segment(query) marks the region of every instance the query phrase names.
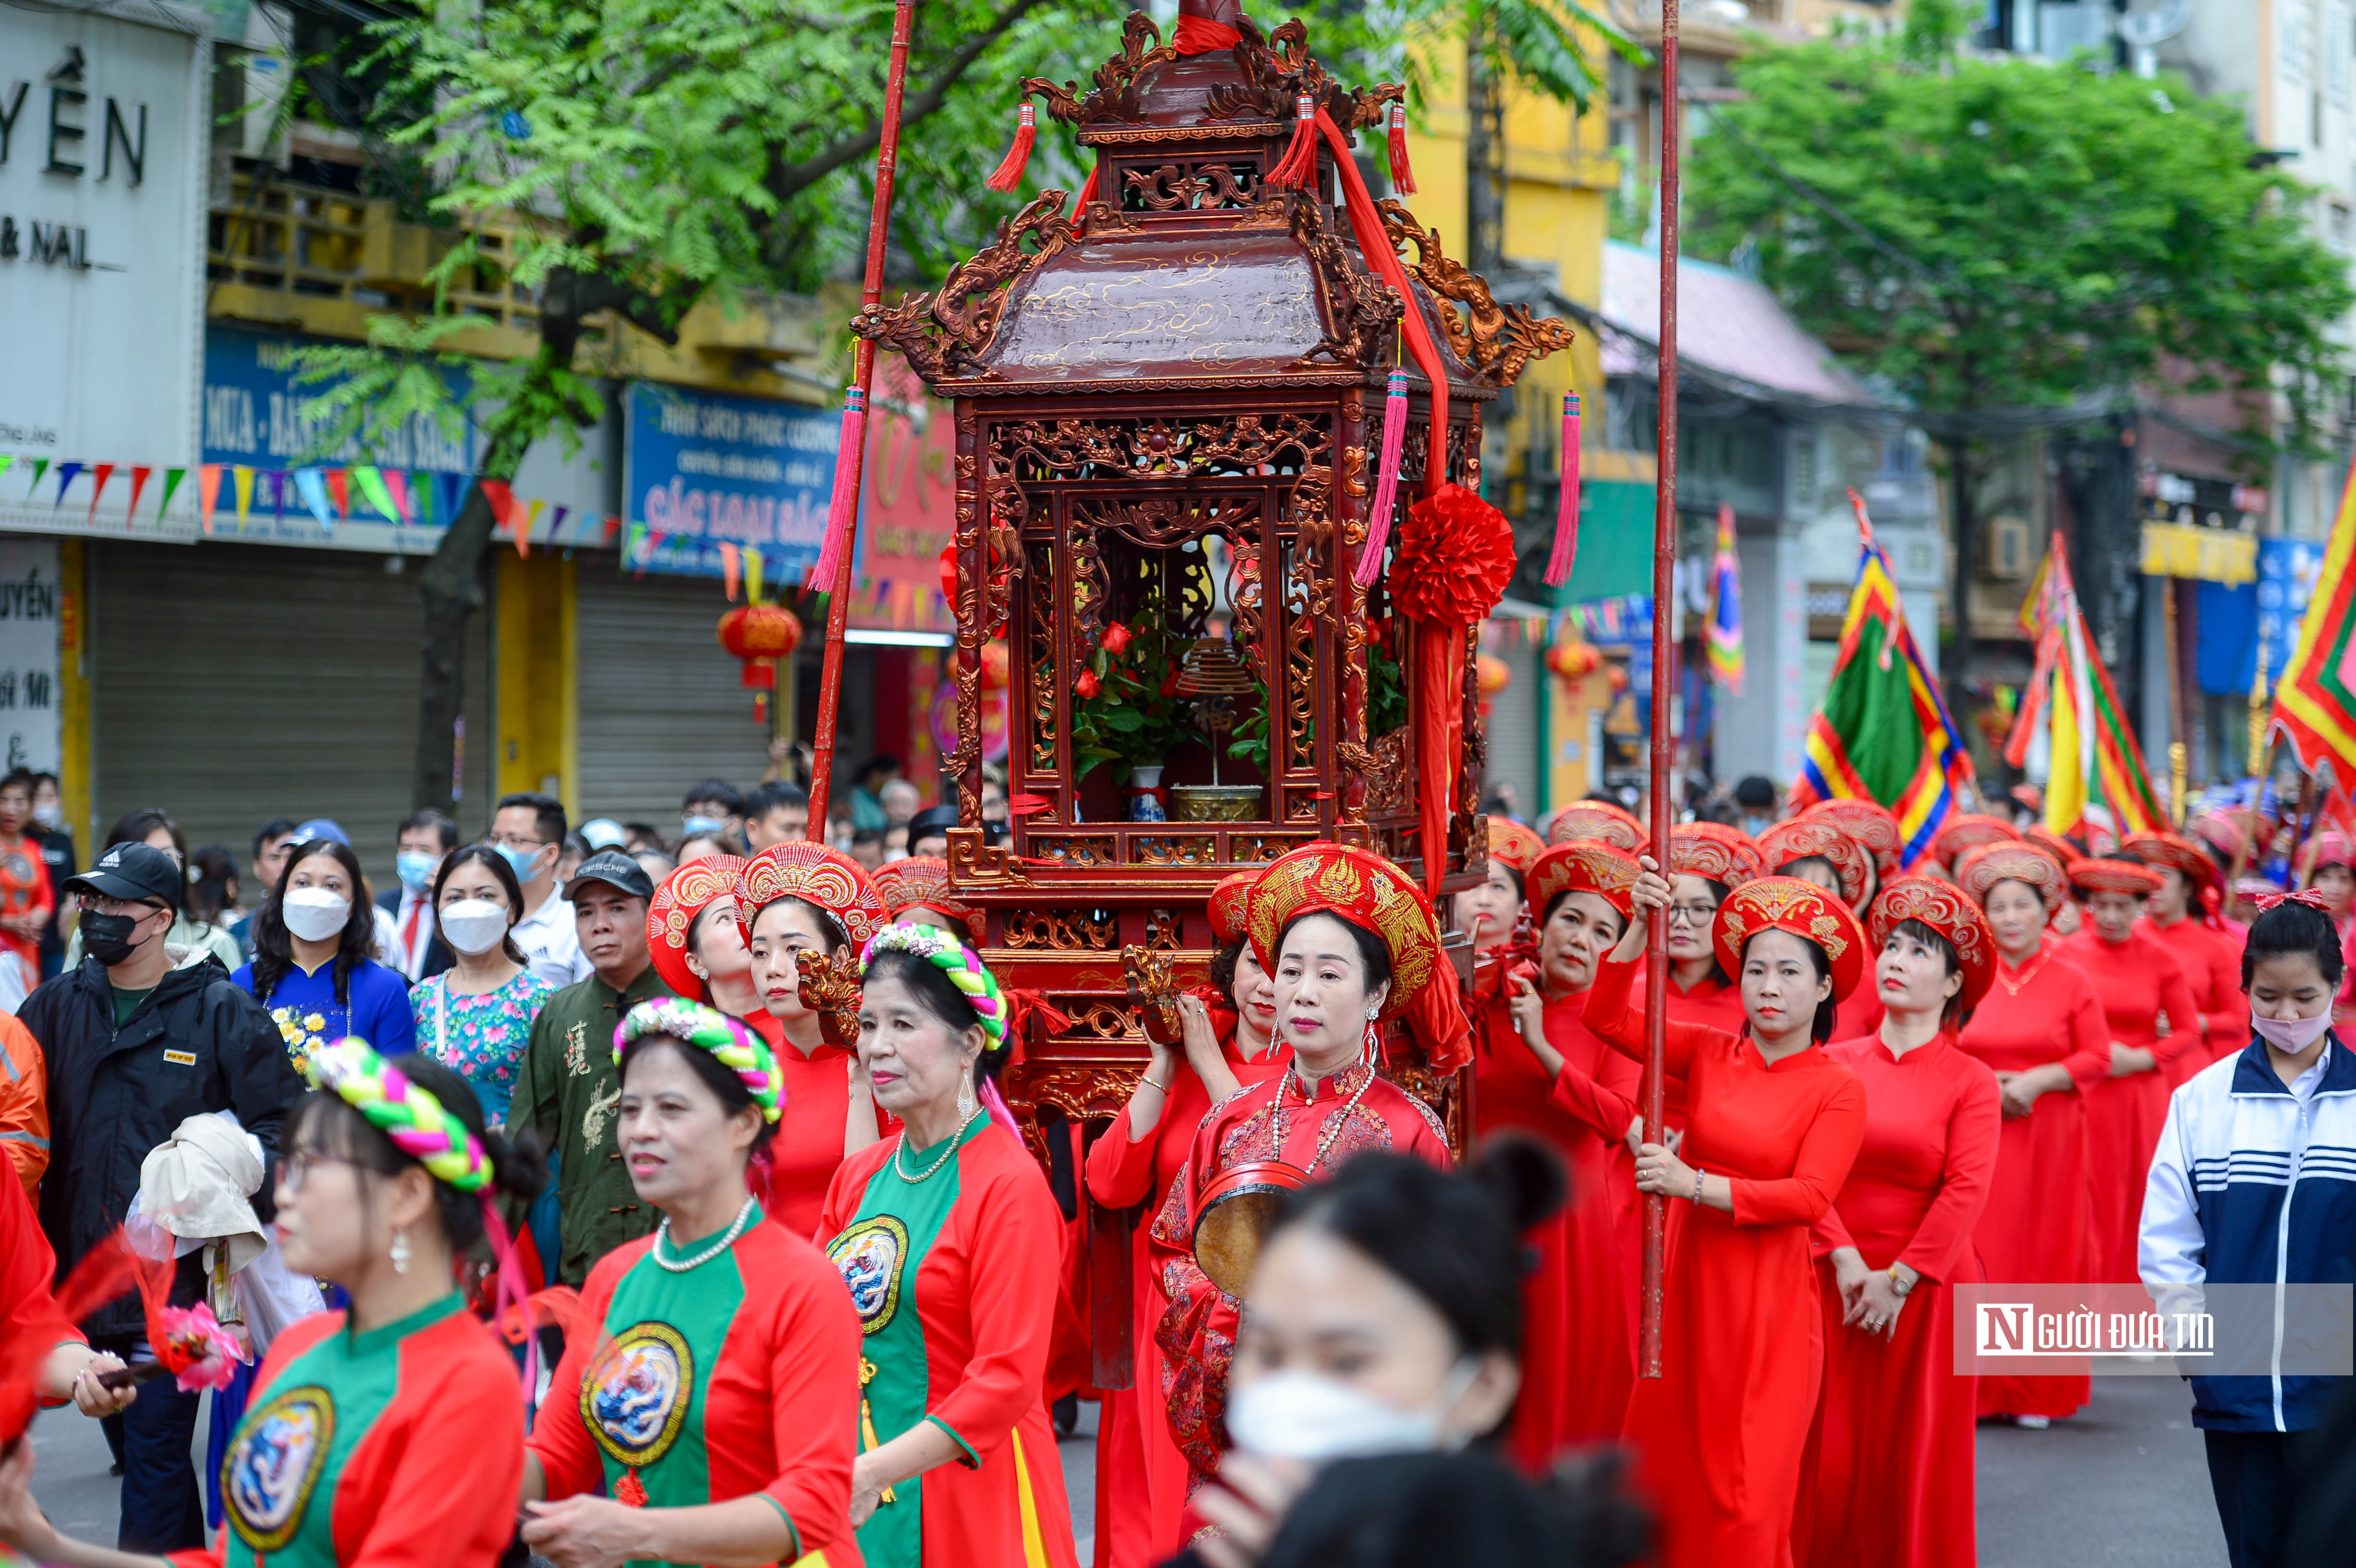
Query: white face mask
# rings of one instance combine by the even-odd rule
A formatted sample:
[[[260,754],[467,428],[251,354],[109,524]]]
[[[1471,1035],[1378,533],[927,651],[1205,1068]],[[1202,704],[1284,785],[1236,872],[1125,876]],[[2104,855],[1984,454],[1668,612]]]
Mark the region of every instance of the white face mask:
[[[1444,1415],[1477,1377],[1478,1364],[1467,1358],[1451,1369],[1435,1403],[1420,1410],[1402,1411],[1352,1386],[1320,1374],[1300,1371],[1273,1372],[1231,1390],[1226,1408],[1226,1426],[1237,1445],[1258,1454],[1318,1462],[1347,1457],[1461,1448],[1470,1435],[1442,1435]]]
[[[455,951],[472,957],[487,952],[498,946],[509,929],[509,912],[501,906],[487,900],[467,899],[453,902],[437,912],[436,921],[443,938]]]
[[[289,933],[307,941],[327,941],[340,933],[351,910],[351,901],[322,888],[290,889],[283,901],[282,914]]]

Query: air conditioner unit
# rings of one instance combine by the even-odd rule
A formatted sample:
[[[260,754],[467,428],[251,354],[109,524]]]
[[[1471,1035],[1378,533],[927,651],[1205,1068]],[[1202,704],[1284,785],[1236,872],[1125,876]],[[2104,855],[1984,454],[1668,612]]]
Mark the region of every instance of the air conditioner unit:
[[[2034,566],[2029,521],[2016,517],[2001,516],[1988,518],[1984,526],[1984,567],[1988,577],[2000,581],[2020,581],[2029,577]]]

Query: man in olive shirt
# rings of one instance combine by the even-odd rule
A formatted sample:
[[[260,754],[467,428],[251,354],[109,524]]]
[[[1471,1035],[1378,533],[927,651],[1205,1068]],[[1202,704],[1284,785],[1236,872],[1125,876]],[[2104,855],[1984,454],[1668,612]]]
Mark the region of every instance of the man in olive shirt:
[[[619,1150],[616,1132],[619,1083],[612,1054],[615,1029],[631,1007],[649,998],[670,994],[652,967],[646,921],[654,884],[635,859],[608,849],[584,861],[562,891],[573,905],[581,949],[594,968],[593,976],[552,994],[533,1024],[514,1099],[517,1124],[531,1129],[557,1159],[561,1282],[578,1287],[605,1252],[652,1232],[659,1214],[637,1199]]]

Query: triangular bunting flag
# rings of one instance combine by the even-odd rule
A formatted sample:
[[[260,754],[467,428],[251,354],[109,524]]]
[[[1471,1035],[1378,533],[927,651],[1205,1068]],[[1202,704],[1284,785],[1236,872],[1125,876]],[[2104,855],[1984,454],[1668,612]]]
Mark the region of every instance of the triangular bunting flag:
[[[201,530],[208,536],[212,532],[212,521],[223,476],[223,465],[219,464],[203,464],[198,467],[199,487],[198,497]]]
[[[0,454],[0,475],[4,475],[13,464],[16,458],[11,454]]]
[[[157,519],[160,524],[167,511],[175,493],[187,472],[185,467],[168,467],[166,471],[166,476],[158,509]]]
[[[256,473],[252,467],[245,465],[232,465],[232,475],[237,522],[240,532],[245,531],[252,506]]]
[[[132,492],[126,509],[126,528],[135,527],[135,514],[144,487],[153,472],[152,465],[134,465],[132,470]]]
[[[273,507],[275,520],[283,525],[284,518],[285,491],[287,482],[291,475],[288,471],[270,470],[268,474],[272,482]]]
[[[35,458],[32,477],[27,495],[28,502],[50,464],[50,460],[44,458]]]
[[[353,467],[351,475],[367,504],[388,521],[395,520],[399,514],[385,483],[382,470],[373,465]]]
[[[566,517],[571,508],[562,505],[555,505],[552,509],[545,537],[551,542],[556,541],[560,537]]]
[[[491,512],[494,521],[494,535],[510,530],[509,519],[517,509],[511,487],[505,482],[483,478],[477,484]]]
[[[349,516],[349,471],[342,468],[324,470],[325,491],[327,496],[332,502],[337,518],[347,519]]]
[[[79,462],[65,462],[58,464],[60,479],[56,499],[53,505],[53,510],[60,508],[67,492],[74,479],[85,465]]]
[[[528,557],[530,537],[535,524],[547,504],[543,499],[535,498],[527,503],[518,502],[511,505],[510,511],[514,537],[519,555]]]
[[[330,487],[320,468],[305,467],[295,471],[294,476],[298,491],[304,503],[328,533],[333,534],[335,520],[329,510]]]
[[[764,583],[765,559],[761,551],[747,546],[744,551],[744,559],[748,603],[760,603]]]
[[[86,522],[94,526],[96,509],[116,464],[108,463],[93,464],[94,486],[89,512]]]
[[[394,508],[393,514],[402,527],[412,526],[412,505],[408,477],[405,472],[398,469],[382,470],[382,479]]]
[[[445,473],[435,475],[439,521],[445,527],[455,524],[464,504],[468,479],[465,475]],[[495,507],[495,520],[498,515]]]

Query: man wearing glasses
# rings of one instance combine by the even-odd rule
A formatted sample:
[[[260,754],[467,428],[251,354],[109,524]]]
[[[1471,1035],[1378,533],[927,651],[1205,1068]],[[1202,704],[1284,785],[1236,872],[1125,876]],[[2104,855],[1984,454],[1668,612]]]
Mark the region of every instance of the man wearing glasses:
[[[558,893],[556,871],[568,826],[563,805],[553,797],[533,792],[504,795],[498,804],[488,840],[513,869],[521,887],[524,914],[510,930],[533,972],[559,989],[588,977],[594,968],[581,950],[573,906]]]
[[[39,1194],[40,1221],[56,1253],[59,1279],[123,1222],[149,1151],[169,1140],[184,1119],[227,1110],[260,1146],[264,1171],[251,1199],[261,1220],[270,1221],[280,1123],[303,1089],[271,1018],[204,946],[176,965],[165,946],[187,882],[179,861],[169,852],[136,841],[114,845],[88,870],[65,883],[80,899],[80,964],[39,987],[18,1015],[41,1049],[49,1096],[51,1157]],[[157,1379],[121,1415],[123,1467],[119,1544],[126,1552],[155,1554],[202,1546],[204,1534],[202,1499],[189,1458],[201,1398]],[[131,1360],[145,1333],[139,1299],[126,1295],[84,1321],[92,1346]],[[171,1301],[185,1306],[202,1298],[201,1253],[183,1257]]]

